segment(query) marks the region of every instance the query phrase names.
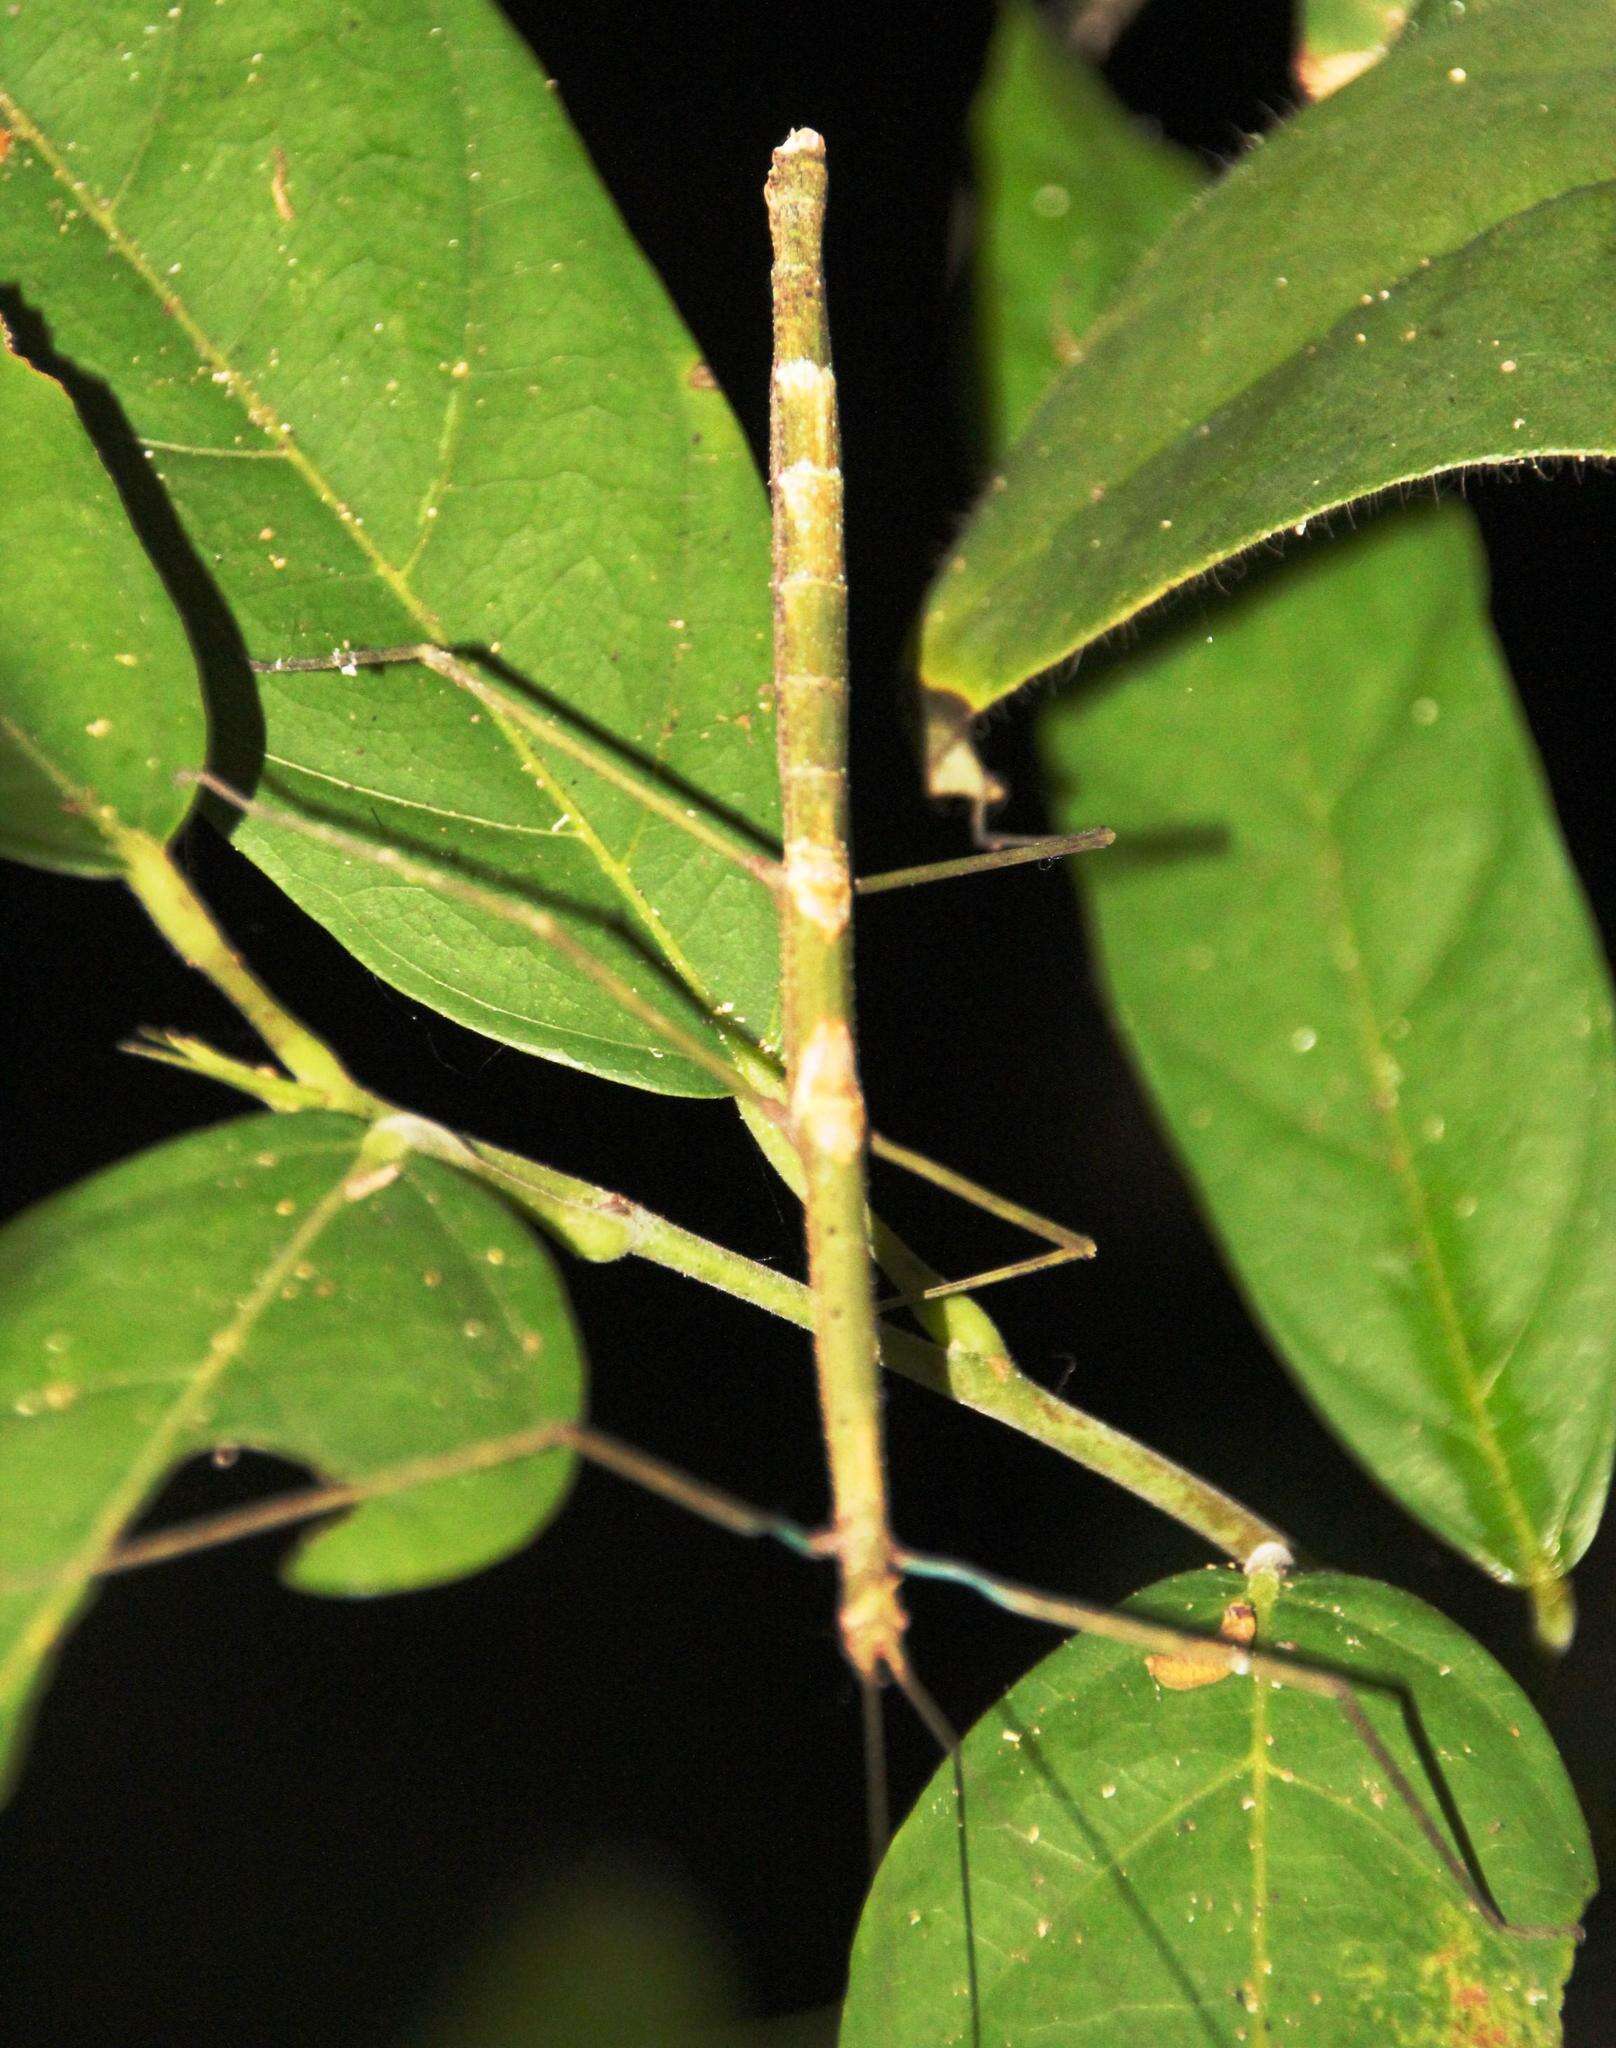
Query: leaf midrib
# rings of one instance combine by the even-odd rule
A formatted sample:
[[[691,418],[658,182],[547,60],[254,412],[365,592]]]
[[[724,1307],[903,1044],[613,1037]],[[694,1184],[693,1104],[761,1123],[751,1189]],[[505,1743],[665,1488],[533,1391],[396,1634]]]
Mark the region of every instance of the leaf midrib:
[[[1332,805],[1313,752],[1293,678],[1288,672],[1283,686],[1288,699],[1295,760],[1300,764],[1304,814],[1313,836],[1315,877],[1326,925],[1344,937],[1345,947],[1330,951],[1330,960],[1343,986],[1357,1031],[1367,1105],[1386,1135],[1383,1167],[1401,1199],[1446,1349],[1451,1375],[1470,1420],[1476,1444],[1492,1476],[1518,1549],[1515,1565],[1523,1584],[1533,1589],[1556,1579],[1517,1486],[1486,1401],[1480,1363],[1474,1355],[1453,1284],[1434,1227],[1429,1198],[1414,1165],[1414,1154],[1398,1100],[1391,1100],[1381,1080],[1391,1062],[1364,965],[1364,951],[1344,886],[1345,865],[1333,836]]]

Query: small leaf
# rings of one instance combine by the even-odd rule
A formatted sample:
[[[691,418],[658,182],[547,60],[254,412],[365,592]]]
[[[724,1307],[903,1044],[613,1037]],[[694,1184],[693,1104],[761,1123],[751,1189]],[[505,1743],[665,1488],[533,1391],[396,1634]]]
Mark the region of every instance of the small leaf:
[[[70,18],[31,6],[0,15],[0,117],[17,137],[0,179],[0,265],[45,313],[60,351],[111,386],[253,656],[260,661],[427,640],[496,652],[508,682],[680,798],[739,820],[766,843],[775,826],[775,769],[768,703],[768,520],[757,473],[724,399],[600,186],[545,77],[489,0],[301,0],[294,19],[268,0],[170,10],[111,0]],[[755,882],[584,768],[523,738],[439,675],[402,668],[265,679],[266,793],[535,896],[692,1028],[710,1032],[714,1012],[761,1042],[773,1033],[777,967],[773,904]],[[714,1079],[672,1056],[580,973],[485,917],[258,822],[239,831],[241,845],[370,967],[423,1002],[494,1037],[599,1073],[673,1093],[719,1093]],[[244,692],[238,649],[219,657]]]
[[[1473,0],[1462,17],[1416,23],[1381,64],[1253,150],[1152,252],[1033,419],[934,586],[923,631],[922,668],[944,733],[1190,578],[1258,541],[1356,497],[1460,464],[1616,450],[1608,393],[1616,351],[1616,320],[1604,283],[1616,208],[1609,158],[1616,99],[1609,16],[1577,0]]]
[[[364,1124],[335,1115],[252,1115],[149,1151],[24,1214],[0,1236],[0,1544],[0,1749],[13,1742],[41,1668],[84,1600],[87,1577],[177,1463],[212,1446],[243,1446],[304,1462],[325,1478],[345,1480],[578,1414],[583,1364],[559,1282],[548,1256],[497,1199],[444,1166],[412,1156],[388,1159]],[[522,1545],[555,1514],[569,1480],[571,1456],[548,1452],[540,1458],[375,1499],[303,1543],[288,1569],[290,1582],[326,1594],[372,1594],[438,1583],[478,1569]]]
[[[1108,982],[1130,1041],[1254,1308],[1311,1397],[1383,1486],[1488,1571],[1543,1592],[1587,1550],[1609,1487],[1616,1386],[1616,1068],[1604,966],[1486,618],[1484,563],[1468,521],[1457,512],[1400,518],[1309,558],[1133,659],[1115,687],[1059,705],[1042,728],[1059,815],[1106,818],[1119,844],[1087,872]]]
[[[0,323],[0,705],[0,853],[47,868],[93,876],[117,875],[122,867],[108,830],[119,825],[166,839],[179,828],[189,804],[175,776],[202,765],[207,735],[194,664],[183,630],[65,391],[15,353]]]
[[[879,1872],[856,1938],[841,2048],[883,2048],[895,2041],[1029,2048],[1069,2034],[1097,2048],[1209,2048],[1292,2038],[1313,2048],[1396,2048],[1464,2040],[1552,2048],[1572,1941],[1500,1932],[1470,1902],[1335,1701],[1260,1679],[1234,1677],[1186,1690],[1160,1687],[1137,1648],[1083,1635],[1055,1650],[986,1714],[963,1743],[964,1847],[953,1770],[945,1764],[896,1838]],[[1262,1611],[1259,1640],[1352,1679],[1365,1711],[1451,1846],[1478,1868],[1502,1913],[1515,1925],[1570,1926],[1594,1889],[1588,1834],[1550,1740],[1525,1696],[1479,1646],[1424,1604],[1374,1581],[1319,1575],[1286,1584]],[[1210,1634],[1249,1582],[1221,1571],[1170,1579],[1128,1602],[1128,1611]],[[969,1872],[969,1922],[962,1908],[962,1866]]]

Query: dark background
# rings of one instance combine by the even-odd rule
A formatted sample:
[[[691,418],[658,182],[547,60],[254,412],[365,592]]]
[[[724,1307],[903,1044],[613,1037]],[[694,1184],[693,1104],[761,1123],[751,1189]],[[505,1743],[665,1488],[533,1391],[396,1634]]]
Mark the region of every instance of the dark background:
[[[830,1579],[588,1474],[564,1518],[531,1552],[462,1587],[364,1606],[283,1593],[265,1542],[117,1583],[71,1640],[41,1717],[22,1791],[0,1829],[1,2037],[9,2047],[387,2044],[489,1918],[615,1843],[690,1881],[728,1930],[761,2013],[834,1999],[865,1876],[857,1704],[833,1645]],[[1616,1782],[1609,1742],[1616,1542],[1607,1532],[1578,1574],[1582,1632],[1557,1670],[1536,1661],[1520,1604],[1410,1525],[1321,1431],[1252,1330],[1096,1006],[1060,874],[1031,870],[867,905],[859,960],[866,1073],[877,1123],[1097,1236],[1102,1258],[995,1298],[1016,1356],[1050,1383],[1249,1499],[1332,1564],[1392,1579],[1434,1601],[1501,1654],[1547,1712],[1607,1848]],[[820,126],[832,147],[831,283],[846,440],[855,625],[857,839],[866,870],[963,850],[960,826],[921,803],[903,726],[904,638],[930,570],[969,499],[974,457],[957,387],[962,121],[990,24],[989,6],[549,3],[510,7],[554,74],[604,176],[756,441],[764,432],[768,266],[760,189],[771,146],[796,123]],[[202,827],[187,842],[195,875],[269,979],[383,1092],[628,1192],[760,1258],[796,1263],[791,1207],[725,1110],[635,1095],[489,1046],[371,980]],[[111,1050],[138,1023],[180,1024],[240,1046],[240,1030],[111,888],[5,872],[9,990],[4,1204],[13,1208],[164,1136],[235,1112],[232,1098]],[[759,1501],[814,1520],[824,1496],[805,1346],[760,1316],[644,1265],[570,1269],[602,1426]],[[899,1383],[889,1406],[897,1516],[905,1538],[1092,1598],[1113,1599],[1205,1555],[1190,1536],[1053,1457]],[[1608,478],[1565,473],[1550,481],[1471,481],[1499,577],[1498,616],[1581,873],[1608,922],[1616,885],[1603,714],[1608,651],[1587,593],[1608,585],[1616,496]],[[1154,0],[1111,64],[1118,88],[1174,136],[1223,161],[1289,105],[1287,7],[1264,0]],[[958,1594],[914,1591],[916,1659],[955,1721],[969,1722],[1050,1640]],[[885,1213],[954,1272],[1012,1255],[1000,1228],[897,1180],[879,1188]],[[1597,1910],[1568,2011],[1573,2048],[1615,2043],[1616,1915]],[[285,1486],[291,1472],[248,1460],[179,1477],[157,1515],[191,1514]],[[1038,823],[1024,720],[993,731],[1021,827]],[[896,1793],[907,1804],[936,1761],[924,1736],[891,1715]]]

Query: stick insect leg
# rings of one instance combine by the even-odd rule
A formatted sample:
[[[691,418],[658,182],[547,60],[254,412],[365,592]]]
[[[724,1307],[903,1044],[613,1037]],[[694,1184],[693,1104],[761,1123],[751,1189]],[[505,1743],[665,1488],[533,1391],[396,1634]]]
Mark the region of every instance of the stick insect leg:
[[[6,1593],[38,1589],[78,1579],[114,1576],[204,1552],[235,1541],[288,1528],[438,1482],[492,1470],[551,1450],[565,1450],[740,1537],[772,1539],[798,1555],[814,1560],[827,1554],[828,1538],[776,1513],[758,1508],[663,1461],[585,1425],[554,1421],[495,1439],[405,1461],[353,1480],[321,1484],[133,1538],[111,1549],[86,1572],[76,1564],[42,1573],[10,1575],[0,1585]]]
[[[985,1187],[918,1152],[872,1132],[869,1148],[874,1156],[936,1186],[991,1215],[1026,1230],[1078,1258],[1094,1257],[1096,1248],[1093,1240]]]
[[[110,1550],[87,1570],[77,1564],[5,1577],[0,1590],[9,1594],[122,1574],[283,1529],[441,1481],[490,1470],[560,1448],[738,1536],[776,1541],[799,1557],[818,1562],[835,1554],[835,1531],[816,1531],[744,1500],[586,1425],[554,1421],[492,1440],[402,1462],[354,1480],[318,1485],[128,1540]],[[894,1558],[905,1575],[954,1584],[1010,1612],[1069,1631],[1089,1632],[1134,1645],[1145,1653],[1301,1691],[1333,1702],[1466,1901],[1497,1931],[1538,1941],[1575,1939],[1575,1927],[1515,1923],[1504,1917],[1468,1856],[1455,1850],[1420,1792],[1367,1715],[1353,1683],[1340,1673],[1222,1638],[1205,1636],[1026,1586],[950,1558],[898,1547]],[[960,1737],[915,1673],[901,1648],[887,1672],[944,1754],[953,1758],[959,1792]],[[865,1726],[872,1847],[887,1840],[886,1795],[878,1684],[865,1685]],[[1405,1721],[1412,1710],[1405,1696],[1395,1693]]]
[[[972,855],[859,877],[854,886],[859,895],[872,895],[1037,862],[1046,862],[1111,845],[1116,835],[1109,828],[1099,827],[1064,835],[1003,836],[995,839],[988,849]]]
[[[668,1047],[720,1081],[724,1087],[772,1121],[780,1120],[781,1105],[757,1090],[722,1053],[659,1008],[582,943],[555,916],[517,897],[442,871],[389,845],[376,845],[358,835],[246,795],[203,770],[188,778],[240,812],[394,873],[400,878],[518,927],[575,968]]]
[[[1092,1258],[1097,1251],[1093,1240],[977,1183],[915,1151],[873,1133],[870,1146],[874,1156],[1054,1245],[1055,1250],[951,1281],[920,1280],[920,1274],[902,1271],[915,1263],[900,1256],[894,1273],[881,1237],[877,1241],[878,1256],[903,1292],[880,1303],[881,1311],[968,1294],[1076,1260]]]

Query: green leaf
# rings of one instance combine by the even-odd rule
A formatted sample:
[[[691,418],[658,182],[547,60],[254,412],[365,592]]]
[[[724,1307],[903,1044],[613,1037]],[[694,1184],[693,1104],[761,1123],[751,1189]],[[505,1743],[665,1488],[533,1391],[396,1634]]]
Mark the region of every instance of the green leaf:
[[[1486,616],[1485,576],[1468,520],[1456,512],[1398,520],[1367,540],[1312,555],[1118,666],[1105,692],[1052,706],[1041,729],[1059,823],[1110,823],[1120,846],[1085,866],[1111,1004],[1245,1291],[1281,1355],[1355,1454],[1404,1504],[1488,1570],[1535,1587],[1545,1626],[1565,1628],[1555,1584],[1592,1540],[1609,1484],[1616,1395],[1616,1110],[1606,978]],[[978,113],[978,132],[1011,154],[1028,131],[1027,90],[1006,91],[1002,69]],[[1065,129],[1064,179],[1086,209],[1092,120],[1075,99]],[[1035,336],[1012,312],[1002,322],[1011,375],[1031,384],[1040,366]],[[1029,246],[1004,282],[1031,297],[1059,271],[1059,253]],[[993,234],[1035,240],[1025,213],[989,209]],[[1121,209],[1107,205],[1087,231],[1102,238]],[[1116,164],[1103,128],[1098,160]]]
[[[174,778],[203,764],[207,731],[192,658],[184,633],[63,388],[15,354],[0,322],[0,698],[0,854],[56,870],[92,876],[117,875],[123,866],[110,835],[119,826],[167,839],[179,828],[190,800]]]
[[[1616,1076],[1606,973],[1486,616],[1484,563],[1468,519],[1431,513],[1396,520],[1304,560],[1135,658],[1113,688],[1078,696],[1045,719],[1042,742],[1061,814],[1105,817],[1119,846],[1086,872],[1108,981],[1133,1048],[1254,1308],[1315,1403],[1385,1487],[1491,1573],[1541,1590],[1587,1550],[1610,1483],[1616,1375]]]
[[[596,179],[547,81],[490,0],[255,0],[171,10],[114,0],[90,10],[21,9],[0,17],[0,116],[16,138],[0,182],[0,265],[43,310],[61,353],[110,385],[256,660],[422,641],[494,649],[512,683],[681,797],[774,831],[774,757],[767,706],[768,542],[761,484],[726,404]],[[773,905],[753,881],[576,763],[532,744],[436,674],[396,669],[268,679],[263,692],[268,793],[542,898],[605,958],[697,1029],[718,1009],[759,1041],[773,1033],[777,972]],[[486,917],[255,822],[239,843],[363,961],[418,999],[497,1038],[603,1074],[673,1093],[719,1093],[713,1078],[670,1056],[584,977]],[[222,652],[238,700],[248,680]]]
[[[1152,139],[1123,109],[1094,70],[1061,49],[1033,6],[1015,0],[1003,8],[971,115],[972,162],[979,210],[975,270],[979,349],[992,445],[1007,445],[1061,366],[1077,357],[1082,337],[1138,261],[1201,182],[1192,159]]]
[[[1159,1685],[1138,1649],[1087,1635],[1058,1648],[990,1710],[964,1741],[965,1854],[951,1768],[943,1767],[896,1838],[878,1875],[856,1940],[841,2048],[882,2048],[897,2040],[1021,2047],[1078,2038],[1096,2048],[1202,2048],[1295,2038],[1313,2048],[1431,2048],[1465,2039],[1541,2048],[1559,2041],[1558,2008],[1573,1944],[1498,1932],[1463,1895],[1356,1730],[1330,1699],[1231,1675],[1181,1691]],[[1352,1679],[1370,1719],[1453,1848],[1467,1847],[1503,1914],[1516,1924],[1570,1925],[1595,1884],[1588,1835],[1551,1742],[1524,1695],[1475,1642],[1422,1603],[1376,1582],[1321,1575],[1284,1585],[1258,1636]],[[1223,1572],[1184,1575],[1140,1594],[1127,1610],[1208,1633],[1248,1582]],[[961,1889],[962,1861],[970,1872],[970,1975]]]
[[[1456,465],[1616,449],[1608,396],[1616,349],[1616,321],[1604,283],[1616,214],[1609,139],[1616,130],[1616,52],[1606,11],[1571,0],[1473,0],[1461,18],[1413,27],[1384,62],[1253,150],[1153,251],[1034,418],[934,586],[925,620],[921,664],[943,734],[1183,582],[1258,541],[1363,494]]]
[[[446,1167],[388,1148],[388,1133],[336,1115],[250,1116],[153,1149],[27,1212],[0,1236],[0,1540],[0,1753],[15,1739],[42,1666],[84,1600],[88,1575],[177,1463],[213,1446],[245,1446],[301,1461],[329,1480],[359,1480],[398,1464],[577,1416],[583,1364],[560,1284],[548,1256],[499,1201]],[[433,1584],[476,1570],[520,1546],[555,1514],[570,1478],[570,1455],[544,1457],[373,1499],[303,1543],[287,1571],[290,1582],[317,1593],[365,1595]]]

